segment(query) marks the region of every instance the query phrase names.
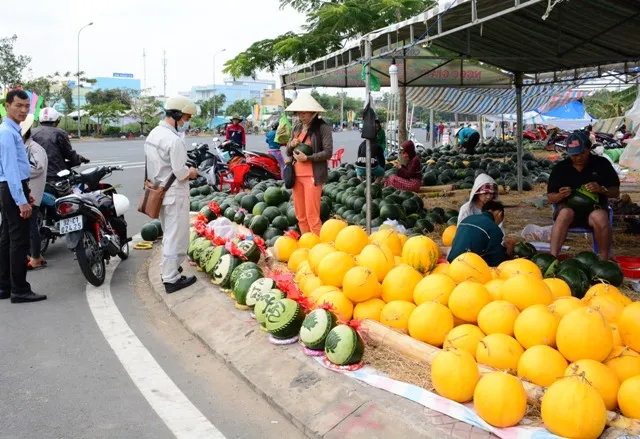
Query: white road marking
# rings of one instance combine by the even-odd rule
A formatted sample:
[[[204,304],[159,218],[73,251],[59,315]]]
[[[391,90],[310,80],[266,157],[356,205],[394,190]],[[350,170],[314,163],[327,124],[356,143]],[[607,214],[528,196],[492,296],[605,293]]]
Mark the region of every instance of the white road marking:
[[[131,329],[115,304],[110,289],[111,278],[120,261],[115,257],[107,267],[105,283],[100,287],[87,284],[86,295],[91,310],[100,330],[136,386],[160,418],[178,439],[225,439],[224,435],[195,407],[160,366]]]

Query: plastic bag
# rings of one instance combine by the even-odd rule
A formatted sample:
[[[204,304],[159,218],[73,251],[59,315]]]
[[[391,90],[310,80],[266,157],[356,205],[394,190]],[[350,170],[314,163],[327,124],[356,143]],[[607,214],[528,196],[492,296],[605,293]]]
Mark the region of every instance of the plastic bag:
[[[400,233],[405,234],[407,230],[405,227],[400,224],[399,224],[397,220],[387,220],[383,222],[383,225],[389,226],[396,230],[396,231]],[[381,230],[385,227],[380,227]]]
[[[207,229],[209,230],[213,229],[215,235],[228,240],[235,238],[237,230],[237,225],[228,219],[224,217],[220,217],[215,220],[207,224]]]
[[[521,234],[522,238],[528,241],[535,241],[550,242],[551,232],[553,226],[547,226],[543,227],[532,224],[528,224],[523,230]]]
[[[278,127],[274,141],[282,145],[286,144],[290,141],[292,128],[291,124],[288,119],[285,113],[283,113],[280,118]]]

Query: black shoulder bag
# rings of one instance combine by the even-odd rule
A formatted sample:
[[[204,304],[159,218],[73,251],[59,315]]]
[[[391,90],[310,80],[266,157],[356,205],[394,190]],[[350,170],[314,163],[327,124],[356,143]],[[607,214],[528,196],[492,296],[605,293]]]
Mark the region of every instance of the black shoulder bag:
[[[284,184],[286,189],[292,189],[295,183],[295,168],[294,166],[295,162],[295,158],[292,157],[292,159],[286,163],[284,168],[283,175]],[[307,132],[301,143],[305,141],[309,135],[309,130]]]

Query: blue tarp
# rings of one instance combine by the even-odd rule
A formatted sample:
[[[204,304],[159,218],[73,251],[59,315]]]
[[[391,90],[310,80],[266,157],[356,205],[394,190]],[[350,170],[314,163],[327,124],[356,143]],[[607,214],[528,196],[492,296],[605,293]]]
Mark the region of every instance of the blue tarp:
[[[558,108],[553,109],[543,114],[543,116],[556,118],[561,119],[591,119],[595,120],[595,118],[589,115],[586,111],[584,105],[581,101],[577,100],[569,102],[563,106]]]

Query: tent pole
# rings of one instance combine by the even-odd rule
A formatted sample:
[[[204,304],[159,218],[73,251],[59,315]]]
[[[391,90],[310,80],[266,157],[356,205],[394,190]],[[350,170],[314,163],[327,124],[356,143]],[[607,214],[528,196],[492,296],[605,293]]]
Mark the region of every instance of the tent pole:
[[[432,108],[430,111],[430,131],[429,131],[431,134],[430,138],[431,142],[431,149],[435,149],[436,138],[434,130],[435,118],[435,112]]]
[[[522,73],[518,71],[515,75],[516,95],[516,99],[517,127],[516,131],[517,143],[517,175],[518,191],[521,193],[523,189],[523,126],[522,103]]]
[[[366,230],[367,234],[371,234],[371,164],[371,140],[366,138]],[[365,40],[365,51],[366,73],[366,84],[365,105],[371,104],[371,65],[370,65],[372,54],[372,46],[370,41]]]

